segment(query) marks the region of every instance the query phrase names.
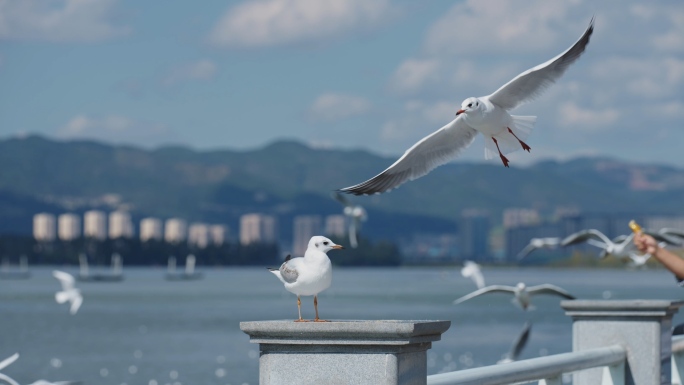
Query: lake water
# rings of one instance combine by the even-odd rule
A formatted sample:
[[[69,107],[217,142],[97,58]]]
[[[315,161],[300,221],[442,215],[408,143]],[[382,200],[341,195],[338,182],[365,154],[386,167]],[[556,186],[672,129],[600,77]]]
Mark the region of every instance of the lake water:
[[[88,385],[180,384],[235,385],[258,383],[258,345],[248,343],[248,337],[239,330],[239,321],[293,319],[297,316],[296,297],[285,291],[281,283],[264,268],[232,268],[205,270],[205,280],[172,283],[163,279],[165,269],[125,269],[126,281],[119,283],[77,283],[84,295],[84,303],[76,315],[70,316],[67,305],[57,305],[53,293],[61,287],[51,274],[52,268],[33,268],[32,278],[24,281],[0,280],[0,361],[18,351],[21,358],[2,372],[25,385],[41,378],[49,380],[79,380]],[[507,294],[492,294],[473,299],[457,306],[450,304],[454,299],[475,289],[474,283],[460,276],[460,268],[391,268],[367,269],[335,268],[332,287],[319,296],[320,317],[327,319],[400,319],[451,320],[452,326],[428,353],[429,374],[492,364],[504,355],[526,321],[533,323],[530,340],[521,358],[571,351],[571,319],[565,316],[557,298],[544,296],[534,298],[535,311],[524,312],[512,304]],[[684,292],[666,270],[613,270],[514,268],[486,268],[482,269],[488,284],[514,285],[522,281],[529,285],[551,283],[561,286],[581,299],[682,299]],[[304,318],[313,318],[312,297],[302,297]],[[676,314],[675,323],[684,322],[684,315]],[[75,274],[75,268],[63,268]]]

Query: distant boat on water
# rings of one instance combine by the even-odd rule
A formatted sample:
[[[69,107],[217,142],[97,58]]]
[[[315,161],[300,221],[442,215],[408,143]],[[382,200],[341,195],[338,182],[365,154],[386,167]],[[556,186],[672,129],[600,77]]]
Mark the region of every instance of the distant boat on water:
[[[122,257],[117,253],[112,254],[111,263],[111,272],[107,273],[105,272],[93,274],[90,273],[86,254],[83,253],[79,255],[80,272],[79,270],[78,281],[108,282],[115,282],[123,280],[122,265]]]
[[[9,258],[5,257],[2,261],[0,268],[0,279],[30,279],[31,274],[28,268],[28,259],[26,255],[21,255],[19,261],[19,269],[17,270],[11,269],[10,264]]]
[[[167,272],[165,278],[172,281],[183,280],[197,280],[203,278],[203,274],[200,272],[196,272],[195,269],[196,259],[194,255],[191,254],[186,257],[185,267],[184,271],[176,271],[176,258],[173,256],[169,257],[168,262]]]

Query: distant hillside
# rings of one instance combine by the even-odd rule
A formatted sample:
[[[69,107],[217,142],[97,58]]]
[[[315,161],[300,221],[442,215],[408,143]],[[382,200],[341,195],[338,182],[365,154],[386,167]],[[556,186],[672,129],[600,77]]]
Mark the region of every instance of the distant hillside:
[[[60,142],[37,136],[0,140],[0,232],[11,228],[20,233],[30,232],[30,217],[37,211],[61,212],[69,209],[79,212],[90,208],[121,204],[102,197],[108,194],[117,194],[137,218],[147,215],[162,217],[180,216],[189,220],[228,223],[235,229],[239,215],[252,211],[270,212],[281,216],[281,229],[287,233],[292,215],[313,213],[328,214],[340,212],[340,205],[329,197],[330,191],[360,182],[378,173],[395,160],[358,150],[315,149],[293,141],[280,141],[256,150],[244,151],[225,150],[200,152],[181,147],[171,147],[149,150],[128,146],[116,146],[88,141]],[[390,193],[371,197],[350,197],[369,210],[370,221],[366,227],[375,237],[395,236],[415,231],[452,231],[462,210],[468,208],[489,209],[496,218],[506,207],[530,207],[550,211],[559,206],[572,206],[588,212],[616,212],[683,213],[684,169],[665,166],[632,164],[604,158],[582,158],[565,162],[542,162],[526,168],[511,167],[507,169],[495,162],[485,164],[460,162],[440,167],[427,176],[409,183]]]

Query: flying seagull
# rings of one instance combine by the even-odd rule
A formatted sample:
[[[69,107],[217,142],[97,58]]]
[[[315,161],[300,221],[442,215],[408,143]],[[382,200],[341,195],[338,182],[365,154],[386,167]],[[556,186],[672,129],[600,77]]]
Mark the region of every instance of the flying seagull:
[[[524,310],[530,309],[530,298],[532,295],[545,294],[557,295],[569,299],[575,299],[575,297],[565,290],[557,286],[550,284],[544,284],[528,287],[524,283],[520,282],[515,287],[503,285],[493,285],[482,288],[455,300],[453,304],[459,304],[465,301],[484,294],[499,292],[514,294],[513,302],[519,305]]]
[[[534,251],[541,248],[545,248],[550,249],[558,247],[560,243],[561,239],[557,237],[547,237],[545,238],[532,238],[527,246],[521,250],[518,254],[518,259],[522,259]]]
[[[350,241],[350,245],[353,249],[358,247],[357,234],[360,229],[362,222],[367,220],[367,215],[366,211],[362,206],[353,204],[344,196],[336,192],[333,192],[332,197],[344,206],[343,212],[349,219],[349,224],[348,233]]]
[[[561,241],[560,245],[564,247],[577,244],[586,243],[599,248],[602,250],[599,256],[603,258],[610,254],[619,258],[631,258],[632,255],[636,256],[640,256],[633,242],[634,232],[627,235],[622,235],[617,237],[612,240],[600,231],[595,229],[586,229],[572,234],[568,236]],[[653,236],[658,242],[673,243],[671,236],[645,231],[643,233]]]
[[[525,324],[522,330],[513,343],[510,350],[503,359],[499,360],[496,364],[501,364],[513,362],[518,360],[520,354],[525,347],[529,338],[530,331],[532,325],[528,320]]]
[[[7,358],[2,361],[0,361],[0,371],[14,362],[19,358],[19,355],[20,354],[16,353],[11,356]],[[11,385],[19,385],[17,382],[8,376],[2,373],[0,373],[0,380],[6,382]]]
[[[461,107],[456,113],[456,118],[435,132],[422,139],[407,150],[401,158],[381,173],[362,183],[338,190],[357,195],[379,194],[395,188],[408,181],[413,180],[425,175],[435,168],[453,159],[472,143],[479,131],[485,138],[485,158],[490,159],[498,155],[506,168],[510,162],[503,154],[522,149],[529,152],[531,147],[523,141],[530,133],[536,121],[536,116],[520,116],[510,115],[509,111],[534,99],[561,77],[570,65],[579,59],[588,44],[594,28],[593,17],[588,27],[576,43],[559,55],[520,74],[491,94],[483,97],[469,97],[462,102]]]
[[[70,314],[75,315],[83,302],[83,298],[80,292],[80,290],[74,287],[75,280],[72,275],[62,271],[54,270],[52,275],[59,280],[62,286],[62,291],[58,291],[55,295],[56,302],[60,304],[67,302],[70,302]]]
[[[328,288],[331,284],[332,278],[332,265],[326,253],[333,249],[343,249],[343,247],[334,243],[326,237],[320,236],[313,236],[309,242],[304,257],[292,258],[289,254],[279,269],[269,268],[269,270],[279,278],[287,290],[297,295],[297,301],[299,317],[295,322],[305,322],[301,315],[301,303],[300,296],[314,296],[314,305],[316,314],[314,322],[325,322],[319,319],[317,304],[317,294]]]
[[[485,287],[485,281],[481,271],[480,266],[476,263],[472,261],[465,261],[462,269],[461,270],[462,277],[471,278],[474,282],[479,290]]]

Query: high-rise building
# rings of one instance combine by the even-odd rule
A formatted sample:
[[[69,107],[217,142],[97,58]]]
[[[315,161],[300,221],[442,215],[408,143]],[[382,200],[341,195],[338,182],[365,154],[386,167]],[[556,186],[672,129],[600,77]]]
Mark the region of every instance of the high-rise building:
[[[109,214],[109,236],[111,239],[122,238],[131,238],[133,235],[133,226],[130,214],[124,211],[114,211]]]
[[[106,215],[104,212],[96,210],[91,210],[84,213],[84,224],[83,228],[84,232],[84,236],[87,237],[99,240],[103,240],[107,238],[106,223]]]
[[[228,233],[228,228],[224,225],[217,224],[209,226],[209,233],[211,242],[213,245],[220,246],[226,242]]]
[[[461,255],[463,259],[468,259],[476,261],[488,260],[490,256],[489,243],[489,235],[491,226],[490,221],[490,216],[487,211],[475,209],[468,209],[463,211],[459,229],[460,237]]]
[[[322,234],[322,218],[318,215],[303,215],[294,217],[293,224],[293,254],[296,256],[303,256],[307,248],[309,240],[314,236]]]
[[[206,248],[209,243],[209,225],[202,223],[193,223],[189,226],[188,237],[188,243],[195,246],[199,248]]]
[[[275,217],[269,215],[253,213],[255,214],[245,214],[240,219],[240,244],[245,245],[256,242],[276,242],[276,221]]]
[[[162,230],[162,223],[160,219],[156,218],[149,217],[141,220],[140,223],[140,237],[141,241],[155,240],[158,241],[162,240],[163,233]]]
[[[348,218],[344,215],[340,214],[334,215],[328,215],[325,220],[325,234],[331,236],[339,237],[343,237],[348,231],[347,226],[347,222]]]
[[[55,240],[56,236],[56,231],[55,216],[51,214],[47,213],[40,213],[33,216],[33,235],[35,239],[39,241],[50,242]]]
[[[67,213],[59,215],[58,220],[58,236],[60,240],[68,241],[79,238],[81,235],[81,227],[80,218],[76,214],[70,213]]]
[[[524,208],[510,208],[503,211],[503,224],[505,228],[512,228],[522,226],[529,226],[538,224],[540,221],[540,217],[538,211],[534,209]]]
[[[185,241],[187,236],[187,226],[186,221],[178,218],[170,218],[165,223],[164,236],[164,240],[169,243],[176,243]]]

